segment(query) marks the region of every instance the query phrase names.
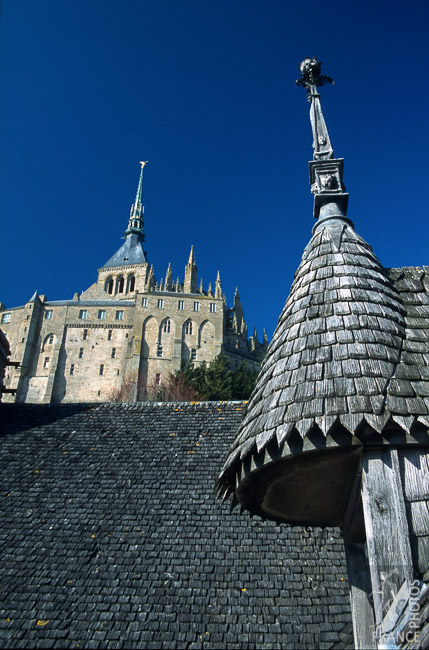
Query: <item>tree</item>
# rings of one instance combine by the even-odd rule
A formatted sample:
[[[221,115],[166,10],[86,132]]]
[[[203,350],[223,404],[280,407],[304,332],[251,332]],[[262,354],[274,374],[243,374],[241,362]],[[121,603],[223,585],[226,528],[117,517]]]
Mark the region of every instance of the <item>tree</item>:
[[[250,367],[243,362],[240,365],[232,375],[232,388],[231,395],[232,399],[248,399],[250,396],[255,386],[258,375],[258,370]]]

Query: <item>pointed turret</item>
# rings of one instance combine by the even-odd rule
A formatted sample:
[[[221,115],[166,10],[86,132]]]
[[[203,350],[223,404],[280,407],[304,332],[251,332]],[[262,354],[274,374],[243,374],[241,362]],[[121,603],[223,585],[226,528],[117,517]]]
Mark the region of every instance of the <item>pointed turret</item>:
[[[220,273],[218,270],[217,274],[215,286],[215,298],[217,299],[221,299],[223,296],[222,288],[221,284]]]
[[[240,503],[253,512],[276,519],[308,525],[340,525],[345,511],[339,505],[338,495],[348,494],[355,461],[354,453],[342,456],[341,465],[331,486],[325,500],[329,507],[322,515],[314,503],[323,479],[311,468],[311,472],[302,471],[302,483],[296,493],[303,495],[300,502],[290,496],[287,467],[282,480],[276,472],[270,480],[261,468],[263,464],[270,473],[272,459],[292,457],[307,438],[312,441],[306,449],[313,450],[318,435],[321,450],[338,444],[336,436],[347,431],[345,445],[361,444],[356,440],[350,444],[350,436],[356,436],[368,426],[378,433],[389,427],[390,417],[408,433],[413,419],[403,417],[408,408],[398,398],[405,385],[398,387],[397,378],[407,376],[405,356],[401,364],[402,344],[406,337],[406,325],[401,298],[369,245],[355,232],[353,224],[346,216],[347,199],[342,182],[343,159],[335,159],[321,109],[318,88],[331,79],[320,74],[320,63],[315,59],[306,59],[300,66],[302,77],[297,84],[306,87],[311,104],[310,115],[313,134],[314,158],[310,163],[310,177],[314,196],[314,216],[318,219],[295,276],[288,299],[280,317],[245,415],[222,473],[220,483],[236,495]],[[308,478],[311,474],[313,482],[311,488]],[[281,482],[285,491],[278,489]]]
[[[268,346],[268,337],[265,328],[263,328],[263,347],[266,349]]]
[[[233,309],[234,313],[233,322],[233,328],[235,332],[239,334],[243,332],[244,318],[243,310],[238,289],[236,286],[234,297],[234,304]]]
[[[197,277],[198,273],[198,268],[195,261],[194,248],[192,244],[189,257],[188,262],[185,268],[184,293],[197,293],[198,289],[197,281],[198,281]]]
[[[196,264],[195,259],[194,251],[194,247],[192,244],[191,247],[189,258],[188,261],[188,265],[191,266]]]
[[[165,279],[165,291],[172,291],[173,289],[172,271],[171,267],[171,263],[169,263]]]
[[[154,274],[154,270],[153,265],[151,265],[145,289],[147,291],[153,291],[156,285],[156,282]]]
[[[148,161],[142,161],[140,174],[135,201],[131,208],[128,226],[125,232],[125,241],[115,254],[104,264],[102,268],[122,266],[128,266],[138,264],[146,264],[147,262],[145,251],[143,249],[142,244],[144,240],[143,225],[143,218],[144,208],[142,204],[142,194],[143,172],[144,167]]]

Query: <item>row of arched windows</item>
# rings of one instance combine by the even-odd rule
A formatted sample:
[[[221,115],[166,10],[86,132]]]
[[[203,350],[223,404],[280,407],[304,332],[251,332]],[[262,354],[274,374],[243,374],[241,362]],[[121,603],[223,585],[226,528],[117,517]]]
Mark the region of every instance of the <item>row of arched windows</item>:
[[[135,283],[136,279],[134,273],[132,273],[127,276],[121,274],[117,276],[108,276],[105,281],[105,290],[108,294],[113,295],[135,292]]]
[[[175,326],[172,320],[168,317],[164,318],[159,325],[153,315],[145,321],[144,330],[146,334],[150,330],[154,335],[156,331],[157,333],[156,337],[159,344],[164,339],[171,338],[164,336],[175,332]],[[212,335],[214,335],[214,326],[209,321],[205,321],[199,326],[189,318],[181,325],[182,337],[192,336],[192,338],[200,339],[204,332],[205,334],[209,329]]]

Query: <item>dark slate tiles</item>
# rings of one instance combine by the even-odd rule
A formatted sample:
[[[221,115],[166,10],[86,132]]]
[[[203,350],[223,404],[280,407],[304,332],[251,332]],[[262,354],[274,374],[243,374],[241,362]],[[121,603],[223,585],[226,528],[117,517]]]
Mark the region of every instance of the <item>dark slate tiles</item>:
[[[231,512],[215,503],[213,483],[245,410],[242,402],[193,404],[87,405],[36,406],[0,405],[1,430],[0,463],[2,477],[0,522],[1,570],[0,642],[2,647],[105,648],[302,648],[353,647],[345,566],[341,539],[337,531],[283,526]]]
[[[411,419],[397,418],[396,422],[409,431],[409,424],[429,411],[429,384],[426,369],[429,365],[429,285],[423,268],[384,269],[367,243],[358,236],[350,226],[331,223],[317,230],[307,246],[264,362],[244,419],[220,480],[233,488],[236,459],[244,454],[235,450],[245,443],[247,452],[252,450],[251,440],[264,440],[266,444],[286,437],[282,429],[277,436],[276,428],[284,423],[293,424],[303,437],[317,424],[326,436],[335,416],[356,415],[352,418],[340,417],[341,423],[353,433],[356,427],[365,421],[378,430],[385,426],[390,417],[409,415]]]

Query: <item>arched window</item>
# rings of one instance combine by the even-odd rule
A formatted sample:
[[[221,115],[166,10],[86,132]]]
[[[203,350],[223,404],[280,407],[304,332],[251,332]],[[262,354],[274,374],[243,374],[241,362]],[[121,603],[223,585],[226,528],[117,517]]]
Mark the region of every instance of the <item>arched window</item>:
[[[170,319],[167,319],[164,321],[163,328],[164,333],[170,333],[171,329],[171,323]]]
[[[48,347],[53,345],[55,341],[55,337],[54,334],[50,333],[45,338],[43,342],[42,350],[45,351]]]
[[[129,277],[128,275],[128,290],[129,292],[133,292],[135,289],[135,277],[134,275],[130,275]]]
[[[114,281],[112,277],[108,277],[105,284],[105,289],[108,294],[113,294],[114,285]]]
[[[185,327],[185,333],[188,334],[192,334],[192,321],[187,321]]]
[[[117,279],[117,293],[123,293],[124,291],[124,280],[123,276],[119,276]]]

